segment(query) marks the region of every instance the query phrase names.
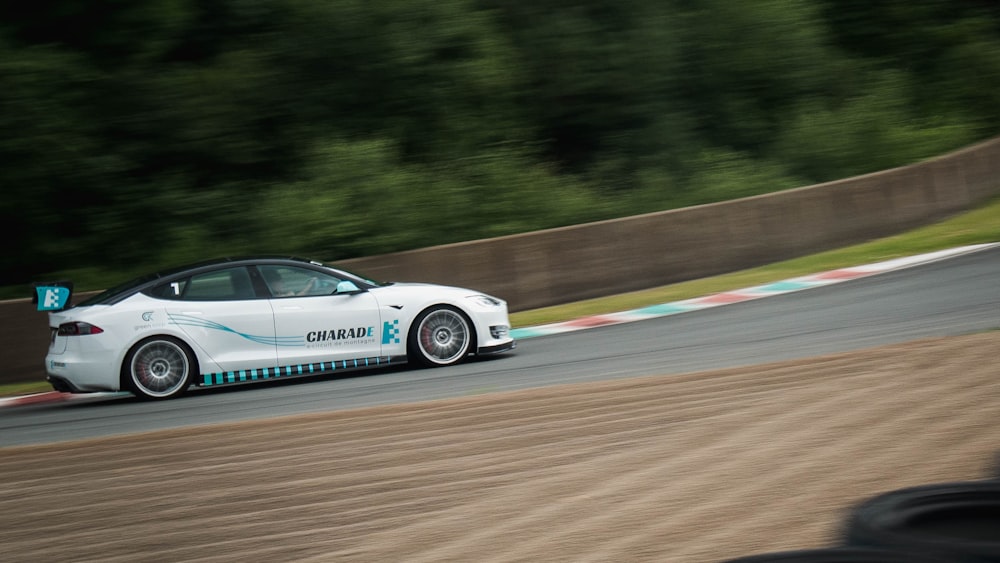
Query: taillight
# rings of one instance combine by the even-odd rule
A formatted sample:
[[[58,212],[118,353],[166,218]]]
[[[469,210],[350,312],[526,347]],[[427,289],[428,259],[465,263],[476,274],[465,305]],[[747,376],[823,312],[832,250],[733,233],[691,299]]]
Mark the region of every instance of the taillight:
[[[83,322],[72,322],[61,324],[58,329],[58,336],[67,336],[84,335],[99,334],[105,332],[99,327]]]

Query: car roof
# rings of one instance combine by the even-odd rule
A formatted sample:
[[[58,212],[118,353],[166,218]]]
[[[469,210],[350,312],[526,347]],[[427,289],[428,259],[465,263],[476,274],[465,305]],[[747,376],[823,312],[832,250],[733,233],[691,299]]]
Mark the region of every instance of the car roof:
[[[324,265],[320,262],[296,256],[284,255],[248,255],[246,256],[228,256],[205,260],[173,267],[150,275],[158,277],[164,277],[191,270],[195,270],[214,267],[219,265],[236,264],[244,265],[249,264],[270,263],[284,261],[317,265]]]

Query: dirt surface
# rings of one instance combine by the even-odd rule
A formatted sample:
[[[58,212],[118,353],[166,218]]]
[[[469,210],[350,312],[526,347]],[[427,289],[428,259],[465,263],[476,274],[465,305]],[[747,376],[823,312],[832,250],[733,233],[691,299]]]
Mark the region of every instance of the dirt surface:
[[[845,510],[865,497],[904,486],[990,477],[1000,442],[1000,331],[755,367],[587,384],[198,428],[54,445],[0,449],[0,543],[5,561],[565,561],[715,561],[760,552],[825,546],[837,541]]]

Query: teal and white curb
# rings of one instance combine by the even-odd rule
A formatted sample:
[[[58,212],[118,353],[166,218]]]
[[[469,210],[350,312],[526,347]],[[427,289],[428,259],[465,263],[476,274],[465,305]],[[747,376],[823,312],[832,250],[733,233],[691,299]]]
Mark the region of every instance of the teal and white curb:
[[[530,327],[511,329],[511,335],[518,340],[661,317],[804,290],[923,264],[999,246],[1000,242],[966,246],[859,266],[839,269],[733,291],[724,292],[686,300],[649,306],[622,312],[598,315],[562,322]]]

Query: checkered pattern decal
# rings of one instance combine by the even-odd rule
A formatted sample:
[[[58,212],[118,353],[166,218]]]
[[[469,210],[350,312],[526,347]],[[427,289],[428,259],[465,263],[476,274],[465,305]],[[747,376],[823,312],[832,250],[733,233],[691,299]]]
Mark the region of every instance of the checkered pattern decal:
[[[201,386],[213,386],[226,384],[301,376],[328,374],[342,371],[400,364],[405,362],[405,356],[394,357],[386,356],[379,356],[345,360],[341,360],[330,362],[322,362],[267,368],[242,370],[214,373],[207,373],[202,375]]]
[[[399,319],[388,322],[384,322],[383,330],[382,343],[383,345],[390,344],[397,344],[401,342],[399,334],[400,333],[399,324]]]

